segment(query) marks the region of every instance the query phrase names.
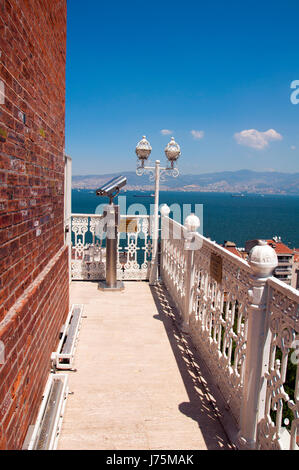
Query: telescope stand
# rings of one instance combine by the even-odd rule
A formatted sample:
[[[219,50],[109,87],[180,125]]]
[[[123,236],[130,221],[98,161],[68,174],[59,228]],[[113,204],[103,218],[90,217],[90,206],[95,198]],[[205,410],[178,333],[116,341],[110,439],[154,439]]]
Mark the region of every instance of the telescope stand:
[[[124,289],[124,283],[117,280],[117,260],[118,238],[118,226],[119,210],[119,206],[114,205],[112,201],[106,208],[104,212],[104,217],[106,217],[107,223],[106,253],[106,281],[100,281],[98,285],[98,289],[102,291],[120,291]]]

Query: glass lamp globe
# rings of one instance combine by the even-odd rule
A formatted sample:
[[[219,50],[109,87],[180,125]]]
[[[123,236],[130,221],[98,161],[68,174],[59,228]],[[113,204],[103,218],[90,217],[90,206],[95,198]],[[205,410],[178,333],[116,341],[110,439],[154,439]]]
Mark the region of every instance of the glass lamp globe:
[[[148,158],[151,152],[152,148],[149,142],[146,138],[146,136],[143,136],[143,137],[138,143],[135,150],[136,154],[142,165],[144,165],[144,163]]]
[[[174,139],[174,137],[172,137],[170,141],[165,148],[165,154],[167,158],[171,164],[172,167],[181,154],[180,148],[179,144],[176,143]]]

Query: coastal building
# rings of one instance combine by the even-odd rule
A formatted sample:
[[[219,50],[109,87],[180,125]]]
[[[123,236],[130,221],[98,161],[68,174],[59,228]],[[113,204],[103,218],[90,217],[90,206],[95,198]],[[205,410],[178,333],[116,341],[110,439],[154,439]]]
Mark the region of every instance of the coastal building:
[[[248,253],[246,252],[244,247],[237,247],[235,243],[236,242],[228,241],[224,241],[223,245],[222,246],[228,251],[245,260],[248,258]]]
[[[294,251],[294,257],[292,271],[292,284],[291,284],[295,289],[299,289],[299,248],[295,248]]]
[[[298,279],[299,261],[299,250],[291,250],[288,246],[283,243],[279,237],[274,237],[271,239],[266,239],[267,244],[275,250],[278,260],[278,265],[275,269],[273,275],[277,278],[289,285],[298,288],[299,278]],[[235,243],[231,241],[224,241],[222,246],[228,251],[246,260],[247,259],[252,248],[258,244],[260,240],[256,239],[254,240],[250,240],[245,243],[245,248],[238,248]]]
[[[60,330],[69,310],[68,248],[65,243],[64,219],[65,127],[65,73],[66,51],[66,0],[59,0],[43,2],[10,0],[0,2],[0,80],[4,98],[0,106],[0,301],[0,449],[21,449],[28,427],[36,421],[43,391],[50,371],[50,357],[58,342]]]
[[[278,279],[284,282],[289,285],[293,284],[292,283],[292,277],[294,257],[294,252],[287,245],[283,243],[280,237],[275,236],[271,239],[266,239],[267,244],[272,247],[275,251],[277,255],[278,261],[278,265],[275,269],[273,275]],[[258,244],[258,240],[251,240],[246,242],[245,246],[245,250],[248,254],[252,248]]]
[[[239,257],[242,257],[240,252],[237,248],[235,243],[230,241],[224,241],[224,242],[222,246],[228,251],[234,254]]]

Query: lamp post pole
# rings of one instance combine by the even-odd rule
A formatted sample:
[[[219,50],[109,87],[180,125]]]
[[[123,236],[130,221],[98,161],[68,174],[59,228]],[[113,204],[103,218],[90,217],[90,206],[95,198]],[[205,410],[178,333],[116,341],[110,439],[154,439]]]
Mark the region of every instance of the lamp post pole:
[[[153,236],[152,259],[152,263],[149,282],[152,286],[156,281],[158,277],[158,255],[159,221],[159,198],[160,176],[160,161],[156,159],[155,166],[155,193],[154,216],[154,226]]]
[[[175,141],[173,136],[165,149],[165,154],[171,165],[170,167],[161,167],[159,159],[155,161],[155,166],[145,166],[145,161],[149,158],[152,148],[144,135],[142,139],[136,146],[136,152],[138,159],[136,173],[139,176],[148,173],[150,174],[150,180],[155,180],[155,201],[154,208],[153,229],[152,233],[153,233],[152,260],[149,280],[151,285],[155,284],[158,279],[158,249],[159,227],[159,197],[160,181],[165,173],[171,174],[173,177],[177,177],[179,173],[178,169],[173,166],[181,153],[179,145]]]

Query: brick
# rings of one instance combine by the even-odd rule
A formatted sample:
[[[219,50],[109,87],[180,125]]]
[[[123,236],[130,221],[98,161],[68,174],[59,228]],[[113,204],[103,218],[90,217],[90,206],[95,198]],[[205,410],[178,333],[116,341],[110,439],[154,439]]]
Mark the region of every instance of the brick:
[[[0,0],[0,47],[1,51],[0,76],[5,84],[6,96],[5,105],[0,105],[0,337],[5,343],[6,362],[0,369],[0,449],[20,449],[29,424],[35,419],[48,372],[50,355],[56,345],[61,325],[67,315],[68,305],[68,256],[64,246],[63,219],[64,195],[64,142],[66,26],[66,0],[36,2],[13,0]],[[36,236],[35,221],[39,222],[40,236]]]

